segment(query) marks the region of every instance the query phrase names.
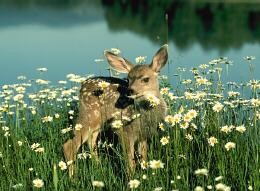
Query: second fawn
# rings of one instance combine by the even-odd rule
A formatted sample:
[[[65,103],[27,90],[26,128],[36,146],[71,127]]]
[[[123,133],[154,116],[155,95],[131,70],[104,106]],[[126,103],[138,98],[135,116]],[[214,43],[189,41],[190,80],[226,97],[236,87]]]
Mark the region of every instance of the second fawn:
[[[150,65],[134,65],[125,59],[108,51],[104,52],[105,56],[112,67],[119,72],[128,74],[128,81],[117,78],[109,77],[98,77],[88,79],[82,83],[79,98],[79,115],[76,122],[79,128],[75,129],[73,138],[64,143],[63,147],[66,161],[75,161],[77,153],[82,144],[87,142],[91,153],[97,157],[97,138],[100,132],[105,128],[111,128],[118,136],[125,155],[128,161],[128,172],[132,172],[135,168],[135,146],[137,146],[138,153],[144,161],[147,159],[147,139],[157,132],[158,123],[164,119],[167,109],[166,105],[160,93],[159,88],[158,75],[162,67],[166,64],[168,57],[168,45],[163,45],[154,56]],[[74,173],[74,164],[69,165],[69,172],[70,178]]]

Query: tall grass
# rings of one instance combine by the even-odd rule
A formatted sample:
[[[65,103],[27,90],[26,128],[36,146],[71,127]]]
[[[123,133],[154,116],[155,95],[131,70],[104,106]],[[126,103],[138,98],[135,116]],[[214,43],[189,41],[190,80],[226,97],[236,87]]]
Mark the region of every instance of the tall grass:
[[[0,93],[0,127],[0,190],[135,190],[242,190],[260,190],[260,164],[259,160],[260,136],[260,101],[258,97],[260,86],[260,81],[252,80],[244,85],[233,83],[224,83],[221,78],[223,64],[227,64],[228,60],[221,58],[192,69],[189,73],[190,79],[181,79],[182,70],[179,74],[179,80],[173,88],[165,76],[161,77],[161,91],[168,105],[168,115],[158,129],[158,135],[150,139],[148,161],[138,161],[137,168],[131,180],[136,179],[136,185],[130,184],[126,171],[125,159],[122,154],[120,145],[115,141],[108,139],[106,135],[101,135],[98,143],[100,158],[99,162],[92,158],[86,145],[81,148],[76,164],[76,174],[73,179],[69,179],[66,167],[70,164],[62,163],[64,159],[62,148],[63,143],[72,136],[73,122],[77,115],[77,96],[80,82],[86,78],[75,75],[68,75],[67,81],[62,81],[56,86],[51,86],[49,82],[44,80],[38,80],[28,83],[24,77],[19,77],[21,83],[10,85],[4,85]],[[39,184],[32,182],[37,178],[41,180]],[[157,161],[156,168],[151,164]],[[249,93],[243,94],[246,88]]]

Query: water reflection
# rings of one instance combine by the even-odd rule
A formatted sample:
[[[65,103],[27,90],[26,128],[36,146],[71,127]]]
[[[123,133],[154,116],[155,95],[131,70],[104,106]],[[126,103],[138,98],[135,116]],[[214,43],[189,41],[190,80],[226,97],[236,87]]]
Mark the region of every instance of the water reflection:
[[[126,0],[103,0],[99,1],[91,0],[6,0],[0,0],[0,28],[10,26],[34,23],[38,23],[55,27],[63,27],[91,23],[103,19],[102,11],[102,5],[105,9],[105,18],[110,29],[114,31],[128,30],[147,37],[152,41],[161,44],[169,40],[173,42],[179,49],[186,49],[196,42],[199,42],[203,48],[207,49],[216,48],[223,51],[232,48],[238,48],[247,43],[260,43],[260,3],[218,3],[178,1],[166,0],[162,1],[154,0],[144,0],[140,1]],[[167,13],[167,20],[165,18]]]
[[[103,11],[99,1],[87,1],[77,0],[73,1],[63,0],[43,0],[45,1],[37,0],[22,0],[24,1],[16,0],[9,0],[11,1],[0,0],[0,28],[19,26],[23,25],[38,24],[47,26],[52,27],[67,27],[78,26],[84,24],[89,24],[97,22],[103,20]]]
[[[17,75],[25,75],[29,78],[35,77],[34,72],[37,67],[45,67],[49,69],[47,79],[54,81],[64,79],[67,73],[107,75],[106,64],[95,64],[94,59],[102,57],[103,50],[111,47],[120,48],[125,56],[133,61],[136,56],[147,56],[148,61],[161,44],[169,41],[171,65],[168,69],[168,74],[172,76],[178,66],[190,68],[220,56],[227,56],[236,63],[227,77],[233,80],[247,80],[252,77],[260,76],[260,66],[256,65],[254,74],[249,76],[248,66],[243,63],[242,57],[249,55],[258,56],[260,49],[260,4],[189,3],[182,3],[178,1],[162,1],[148,0],[135,1],[95,0],[0,0],[0,85],[13,82]],[[165,13],[168,13],[168,26],[165,20]]]
[[[181,49],[186,49],[197,41],[205,49],[209,49],[216,48],[223,51],[233,48],[238,48],[247,43],[260,43],[260,3],[193,3],[195,2],[185,3],[178,1],[156,1],[158,0],[140,1],[126,1],[103,0],[103,4],[106,8],[106,19],[111,29],[117,31],[126,29],[142,35],[147,36],[151,40],[158,43],[165,42],[167,37],[167,28],[165,16],[166,12],[168,15],[168,27],[169,31],[168,35],[169,41],[173,41],[176,46]]]

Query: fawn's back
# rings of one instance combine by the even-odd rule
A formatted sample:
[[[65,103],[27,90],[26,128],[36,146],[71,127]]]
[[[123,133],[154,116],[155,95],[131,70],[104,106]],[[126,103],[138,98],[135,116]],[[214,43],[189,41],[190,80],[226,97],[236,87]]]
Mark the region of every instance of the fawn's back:
[[[113,126],[113,122],[117,120],[121,121],[124,127],[124,131],[130,131],[135,134],[139,136],[136,136],[136,140],[140,136],[149,136],[156,131],[156,127],[158,126],[158,122],[162,120],[164,116],[166,111],[166,107],[165,103],[162,98],[158,100],[158,104],[156,107],[151,105],[149,98],[142,96],[137,99],[133,99],[131,95],[133,90],[129,88],[128,82],[117,78],[107,77],[99,77],[86,80],[82,85],[80,92],[80,110],[79,117],[77,122],[85,126],[86,122],[88,125],[92,120],[96,121],[96,124],[92,124],[91,126],[87,125],[88,128],[92,128],[94,129],[101,124],[103,126],[108,126],[117,129],[117,127]],[[143,87],[140,87],[139,93],[143,91]]]
[[[129,106],[133,104],[133,100],[127,97],[128,93],[127,81],[116,78],[108,77],[98,77],[89,79],[82,83],[82,88],[81,86],[79,101],[80,99],[80,109],[79,118],[80,122],[88,122],[99,115],[100,123],[109,123],[116,114],[120,112],[122,114],[127,112]]]

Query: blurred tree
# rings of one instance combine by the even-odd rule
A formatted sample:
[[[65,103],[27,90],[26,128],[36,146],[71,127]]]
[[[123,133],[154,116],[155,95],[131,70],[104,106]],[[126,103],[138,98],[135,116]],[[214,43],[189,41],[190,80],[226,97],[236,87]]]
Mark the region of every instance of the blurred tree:
[[[114,0],[101,0],[106,10],[106,19],[111,30],[129,30],[147,37],[157,43],[165,43],[167,39],[174,42],[179,48],[183,49],[187,48],[195,42],[201,44],[202,48],[209,49],[215,47],[223,51],[224,51],[230,48],[238,48],[243,44],[247,42],[260,42],[260,3],[209,3],[205,1],[197,2],[164,0],[166,1],[152,0],[147,1],[143,0],[139,1],[133,0],[122,0],[118,1]],[[165,18],[166,12],[168,15],[168,33]]]

